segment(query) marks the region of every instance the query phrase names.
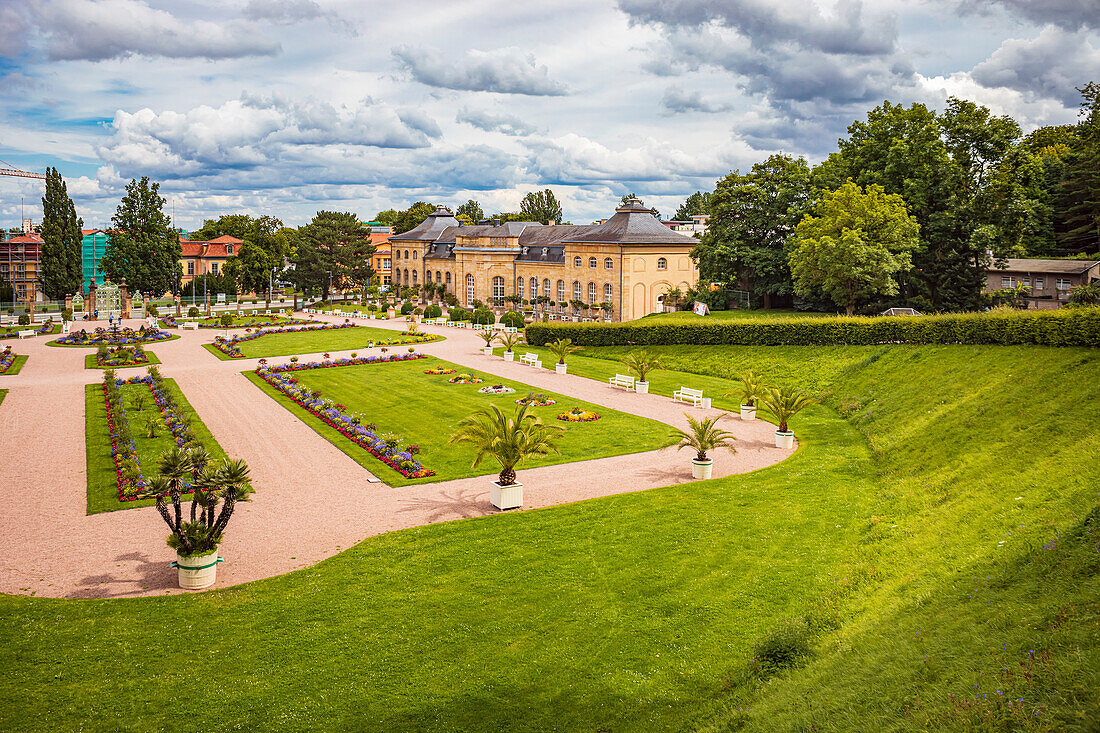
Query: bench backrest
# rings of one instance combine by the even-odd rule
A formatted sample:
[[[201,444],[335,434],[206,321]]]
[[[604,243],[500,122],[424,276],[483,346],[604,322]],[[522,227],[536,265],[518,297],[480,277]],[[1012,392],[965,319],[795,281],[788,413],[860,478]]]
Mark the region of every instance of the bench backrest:
[[[618,374],[616,374],[615,379],[617,381],[623,381],[632,383],[636,380],[633,376]]]
[[[702,397],[703,391],[698,389],[694,389],[685,387],[681,387],[680,392],[684,394],[689,395],[696,397]]]

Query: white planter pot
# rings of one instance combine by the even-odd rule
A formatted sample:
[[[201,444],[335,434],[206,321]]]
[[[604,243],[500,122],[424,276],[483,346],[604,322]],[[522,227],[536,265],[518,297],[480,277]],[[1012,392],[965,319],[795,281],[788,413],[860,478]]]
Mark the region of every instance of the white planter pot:
[[[713,459],[708,459],[704,461],[700,461],[696,459],[692,459],[692,475],[694,479],[711,479],[713,468]]]
[[[740,405],[740,419],[746,421],[754,421],[756,418],[756,407],[754,406]]]
[[[492,356],[495,347],[490,346],[482,347],[483,354],[487,356]]]
[[[635,381],[635,387],[636,393],[641,394],[648,394],[649,387],[649,383],[641,381]]]
[[[422,316],[415,316],[414,314],[414,322],[417,323],[421,323],[422,319]]]
[[[497,508],[503,510],[522,507],[523,503],[523,485],[518,483],[503,487],[496,481],[491,482],[490,499],[492,505]]]
[[[392,309],[391,309],[387,311],[387,317],[388,319],[392,319],[396,316],[396,311]]]
[[[212,586],[216,579],[217,564],[222,562],[216,550],[206,555],[187,557],[182,556],[177,553],[177,559],[174,564],[178,569],[178,583],[181,588],[191,590],[203,589]]]
[[[505,361],[514,361],[514,352],[507,351],[502,354]]]
[[[781,432],[777,430],[775,433],[775,444],[777,448],[788,450],[793,449],[794,435],[792,431]]]
[[[555,363],[555,370],[557,374],[567,374],[567,364],[563,363]]]

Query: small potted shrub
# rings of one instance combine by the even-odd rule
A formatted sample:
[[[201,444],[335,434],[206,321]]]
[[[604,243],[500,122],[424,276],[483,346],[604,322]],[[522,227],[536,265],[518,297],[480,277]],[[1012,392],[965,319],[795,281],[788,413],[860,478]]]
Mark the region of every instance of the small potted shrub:
[[[523,343],[522,337],[517,333],[506,333],[501,335],[497,336],[497,341],[506,349],[502,357],[507,361],[514,361],[514,349]]]
[[[413,311],[413,318],[415,323],[420,323],[422,318],[423,313],[424,311],[420,307],[416,307]]]
[[[740,418],[745,421],[752,421],[756,419],[757,402],[761,397],[767,388],[762,378],[751,371],[747,371],[740,378],[741,384],[740,393]]]
[[[188,307],[187,316],[193,318],[198,317],[200,313],[199,308],[195,306]]]
[[[473,465],[476,469],[486,457],[494,459],[501,469],[496,481],[491,483],[490,500],[493,506],[502,510],[521,507],[523,503],[523,486],[516,481],[515,468],[528,458],[560,452],[555,442],[565,431],[561,426],[544,424],[535,414],[528,414],[526,405],[519,405],[513,414],[507,415],[496,405],[491,405],[462,420],[457,431],[449,438],[448,445],[468,444],[475,450]]]
[[[788,450],[793,448],[794,433],[788,430],[788,422],[793,416],[806,407],[817,402],[817,400],[797,390],[787,387],[770,387],[764,391],[760,398],[760,402],[766,411],[776,418],[778,428],[775,433],[775,444],[777,448]]]
[[[485,329],[478,332],[478,335],[484,340],[483,353],[487,356],[492,356],[494,348],[492,344],[496,339],[497,333],[490,329]]]
[[[692,475],[694,479],[711,479],[714,460],[707,455],[709,451],[727,448],[731,454],[735,452],[734,442],[736,438],[732,433],[718,428],[715,424],[727,414],[714,417],[708,417],[697,420],[684,412],[690,429],[686,431],[674,428],[670,433],[670,437],[678,440],[677,449],[690,448],[696,452],[696,456],[692,461]]]
[[[579,347],[573,346],[571,339],[560,339],[548,344],[547,347],[557,359],[555,366],[556,373],[561,374],[567,374],[566,356],[579,350]]]
[[[622,361],[626,368],[635,373],[637,378],[635,385],[636,392],[640,394],[647,394],[649,390],[648,375],[651,371],[662,368],[659,357],[652,355],[646,350],[631,351]]]

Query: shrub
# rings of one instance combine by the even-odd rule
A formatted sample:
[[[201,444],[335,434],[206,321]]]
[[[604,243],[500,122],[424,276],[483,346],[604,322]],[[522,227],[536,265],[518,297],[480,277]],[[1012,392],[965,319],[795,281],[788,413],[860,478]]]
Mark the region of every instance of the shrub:
[[[449,311],[449,321],[462,321],[470,319],[470,313],[461,307],[452,307]]]
[[[191,318],[199,317],[200,312],[199,308],[195,306],[188,307],[187,316]]]
[[[159,311],[157,307],[151,304],[147,309],[147,314],[155,317],[159,317]]]
[[[73,308],[63,308],[61,312],[62,319],[66,321],[72,321],[73,315]]]
[[[419,316],[423,315],[423,309],[422,309],[418,307],[413,310],[413,315],[415,316]]]
[[[424,316],[427,318],[432,319],[441,317],[442,313],[441,307],[433,304],[426,307],[424,311]]]
[[[801,618],[781,623],[757,641],[753,649],[754,658],[765,671],[772,671],[796,666],[810,654],[809,631],[805,622]]]
[[[500,322],[503,326],[522,328],[524,327],[524,320],[522,315],[515,311],[508,311],[501,317]]]
[[[497,321],[492,311],[485,307],[480,307],[474,311],[471,317],[471,321],[474,323],[484,325],[492,325]]]
[[[23,313],[18,316],[18,325],[25,326],[30,324],[30,317],[27,313]]]
[[[713,344],[762,346],[783,345],[869,345],[895,343],[924,344],[991,344],[996,345],[1033,344],[1053,346],[1100,346],[1100,309],[1075,308],[1050,311],[1004,311],[911,317],[848,317],[712,322],[653,322],[639,321],[614,324],[533,324],[527,328],[527,342],[536,346],[567,337],[580,346],[631,345]]]

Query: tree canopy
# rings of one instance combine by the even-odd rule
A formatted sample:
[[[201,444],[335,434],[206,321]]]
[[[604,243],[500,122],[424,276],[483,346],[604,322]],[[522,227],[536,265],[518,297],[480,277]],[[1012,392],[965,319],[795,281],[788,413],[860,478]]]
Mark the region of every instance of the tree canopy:
[[[546,225],[552,221],[560,223],[562,219],[562,207],[550,188],[540,191],[528,192],[522,199],[520,212],[523,216],[523,220],[539,222]]]
[[[292,276],[297,286],[307,291],[320,290],[327,301],[330,295],[330,283],[333,288],[366,288],[374,274],[371,257],[376,249],[370,241],[370,230],[355,214],[347,212],[318,211],[310,223],[298,229],[295,235]]]
[[[477,201],[471,199],[461,205],[456,209],[455,214],[456,218],[467,217],[470,221],[470,223],[475,224],[484,219],[485,217],[482,207]]]
[[[690,220],[693,215],[706,215],[710,214],[710,207],[711,193],[707,192],[698,191],[686,197],[688,198],[678,207],[673,217],[674,220],[683,221]]]
[[[41,234],[43,241],[40,263],[41,272],[40,277],[43,291],[50,299],[62,299],[82,290],[82,219],[77,217],[74,204],[68,195],[66,184],[55,167],[46,169],[45,194],[42,199],[43,211]]]
[[[101,261],[101,267],[108,278],[119,283],[124,277],[130,289],[153,295],[163,294],[176,287],[182,275],[180,260],[182,250],[178,235],[171,227],[170,219],[163,211],[165,199],[159,195],[159,184],[144,176],[139,180],[134,179],[127,185],[125,194],[112,219],[113,228],[105,254]]]

